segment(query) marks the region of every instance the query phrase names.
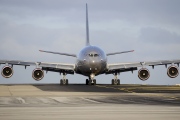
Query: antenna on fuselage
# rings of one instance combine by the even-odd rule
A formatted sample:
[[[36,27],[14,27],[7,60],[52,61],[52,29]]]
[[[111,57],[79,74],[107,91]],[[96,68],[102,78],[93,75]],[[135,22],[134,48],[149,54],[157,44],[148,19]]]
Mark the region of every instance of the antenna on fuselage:
[[[89,29],[88,16],[88,6],[86,2],[86,46],[90,45],[89,40]]]

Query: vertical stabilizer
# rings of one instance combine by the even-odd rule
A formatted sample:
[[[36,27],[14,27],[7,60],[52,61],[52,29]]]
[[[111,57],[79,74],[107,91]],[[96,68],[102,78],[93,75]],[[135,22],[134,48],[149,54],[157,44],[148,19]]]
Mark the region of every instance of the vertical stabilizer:
[[[90,45],[89,40],[89,29],[88,16],[88,6],[86,2],[86,46]]]

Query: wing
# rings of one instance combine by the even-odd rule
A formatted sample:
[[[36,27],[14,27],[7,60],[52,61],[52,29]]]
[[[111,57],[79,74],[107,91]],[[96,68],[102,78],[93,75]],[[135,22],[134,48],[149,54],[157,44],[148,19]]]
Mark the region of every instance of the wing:
[[[165,65],[167,67],[168,64],[177,64],[179,67],[180,60],[162,60],[158,61],[154,61],[140,62],[128,63],[124,63],[108,64],[107,67],[108,72],[107,70],[106,74],[116,73],[119,72],[123,72],[137,70],[138,67],[151,66],[154,68],[154,66],[161,65]]]
[[[69,74],[74,74],[75,66],[75,64],[71,64],[59,63],[49,63],[41,62],[40,61],[39,66],[42,67],[42,70],[50,71],[55,72],[57,72]]]
[[[116,52],[106,54],[107,56],[119,54],[125,53],[134,52],[134,50],[132,50],[128,51]]]
[[[73,64],[57,63],[40,62],[27,62],[15,60],[0,60],[0,64],[4,64],[13,66],[14,65],[18,65],[25,66],[25,68],[28,66],[36,66],[37,68],[41,67],[42,69],[43,70],[57,72],[63,72],[71,74],[75,73],[74,72],[75,65]]]
[[[49,53],[62,55],[74,57],[78,57],[74,54],[65,53],[55,52],[49,51],[39,50],[41,52]]]

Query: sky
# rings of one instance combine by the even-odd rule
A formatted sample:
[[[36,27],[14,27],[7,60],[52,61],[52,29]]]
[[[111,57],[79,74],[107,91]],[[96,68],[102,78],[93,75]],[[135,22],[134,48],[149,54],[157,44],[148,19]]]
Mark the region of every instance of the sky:
[[[77,54],[85,45],[86,36],[85,19],[85,4],[88,3],[89,19],[90,45],[98,46],[107,53],[112,52],[131,50],[136,50],[132,53],[122,54],[108,57],[108,63],[135,62],[162,60],[169,60],[180,59],[180,0],[75,0],[0,0],[0,59],[29,61],[38,62],[50,62],[71,63],[75,63],[76,59],[72,57],[42,53],[38,50],[44,50],[69,53]],[[150,67],[146,67],[149,69],[151,77],[146,81],[139,80],[138,75],[138,71],[134,71],[134,73],[128,72],[122,73],[118,76],[122,84],[154,84],[171,85],[180,83],[180,76],[174,79],[167,77],[167,69],[163,66],[155,66],[154,70]],[[35,66],[31,66],[26,69],[22,66],[13,66],[14,72],[12,77],[8,79],[0,76],[0,84],[23,83],[58,83],[62,76],[58,73],[51,72],[45,73],[45,77],[40,81],[35,81],[32,77],[32,72]],[[66,75],[70,83],[85,83],[86,76],[76,74],[74,75]],[[114,76],[112,75],[100,75],[96,77],[97,83],[101,83],[110,84]],[[5,65],[0,65],[1,69]]]

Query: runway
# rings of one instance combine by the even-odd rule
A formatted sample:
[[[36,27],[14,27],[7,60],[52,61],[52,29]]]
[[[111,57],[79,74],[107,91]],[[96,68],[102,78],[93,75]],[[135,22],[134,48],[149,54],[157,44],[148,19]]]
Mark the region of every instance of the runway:
[[[169,120],[167,119],[180,120],[180,86],[170,86],[148,85],[122,85],[118,86],[106,85],[97,85],[93,86],[79,85],[78,84],[65,86],[61,86],[57,84],[44,84],[40,85],[0,85],[0,119],[4,120],[8,120],[41,119],[47,120],[52,119],[52,120],[61,119],[106,119],[104,120],[112,119],[148,119],[146,120],[155,119],[162,119]]]

